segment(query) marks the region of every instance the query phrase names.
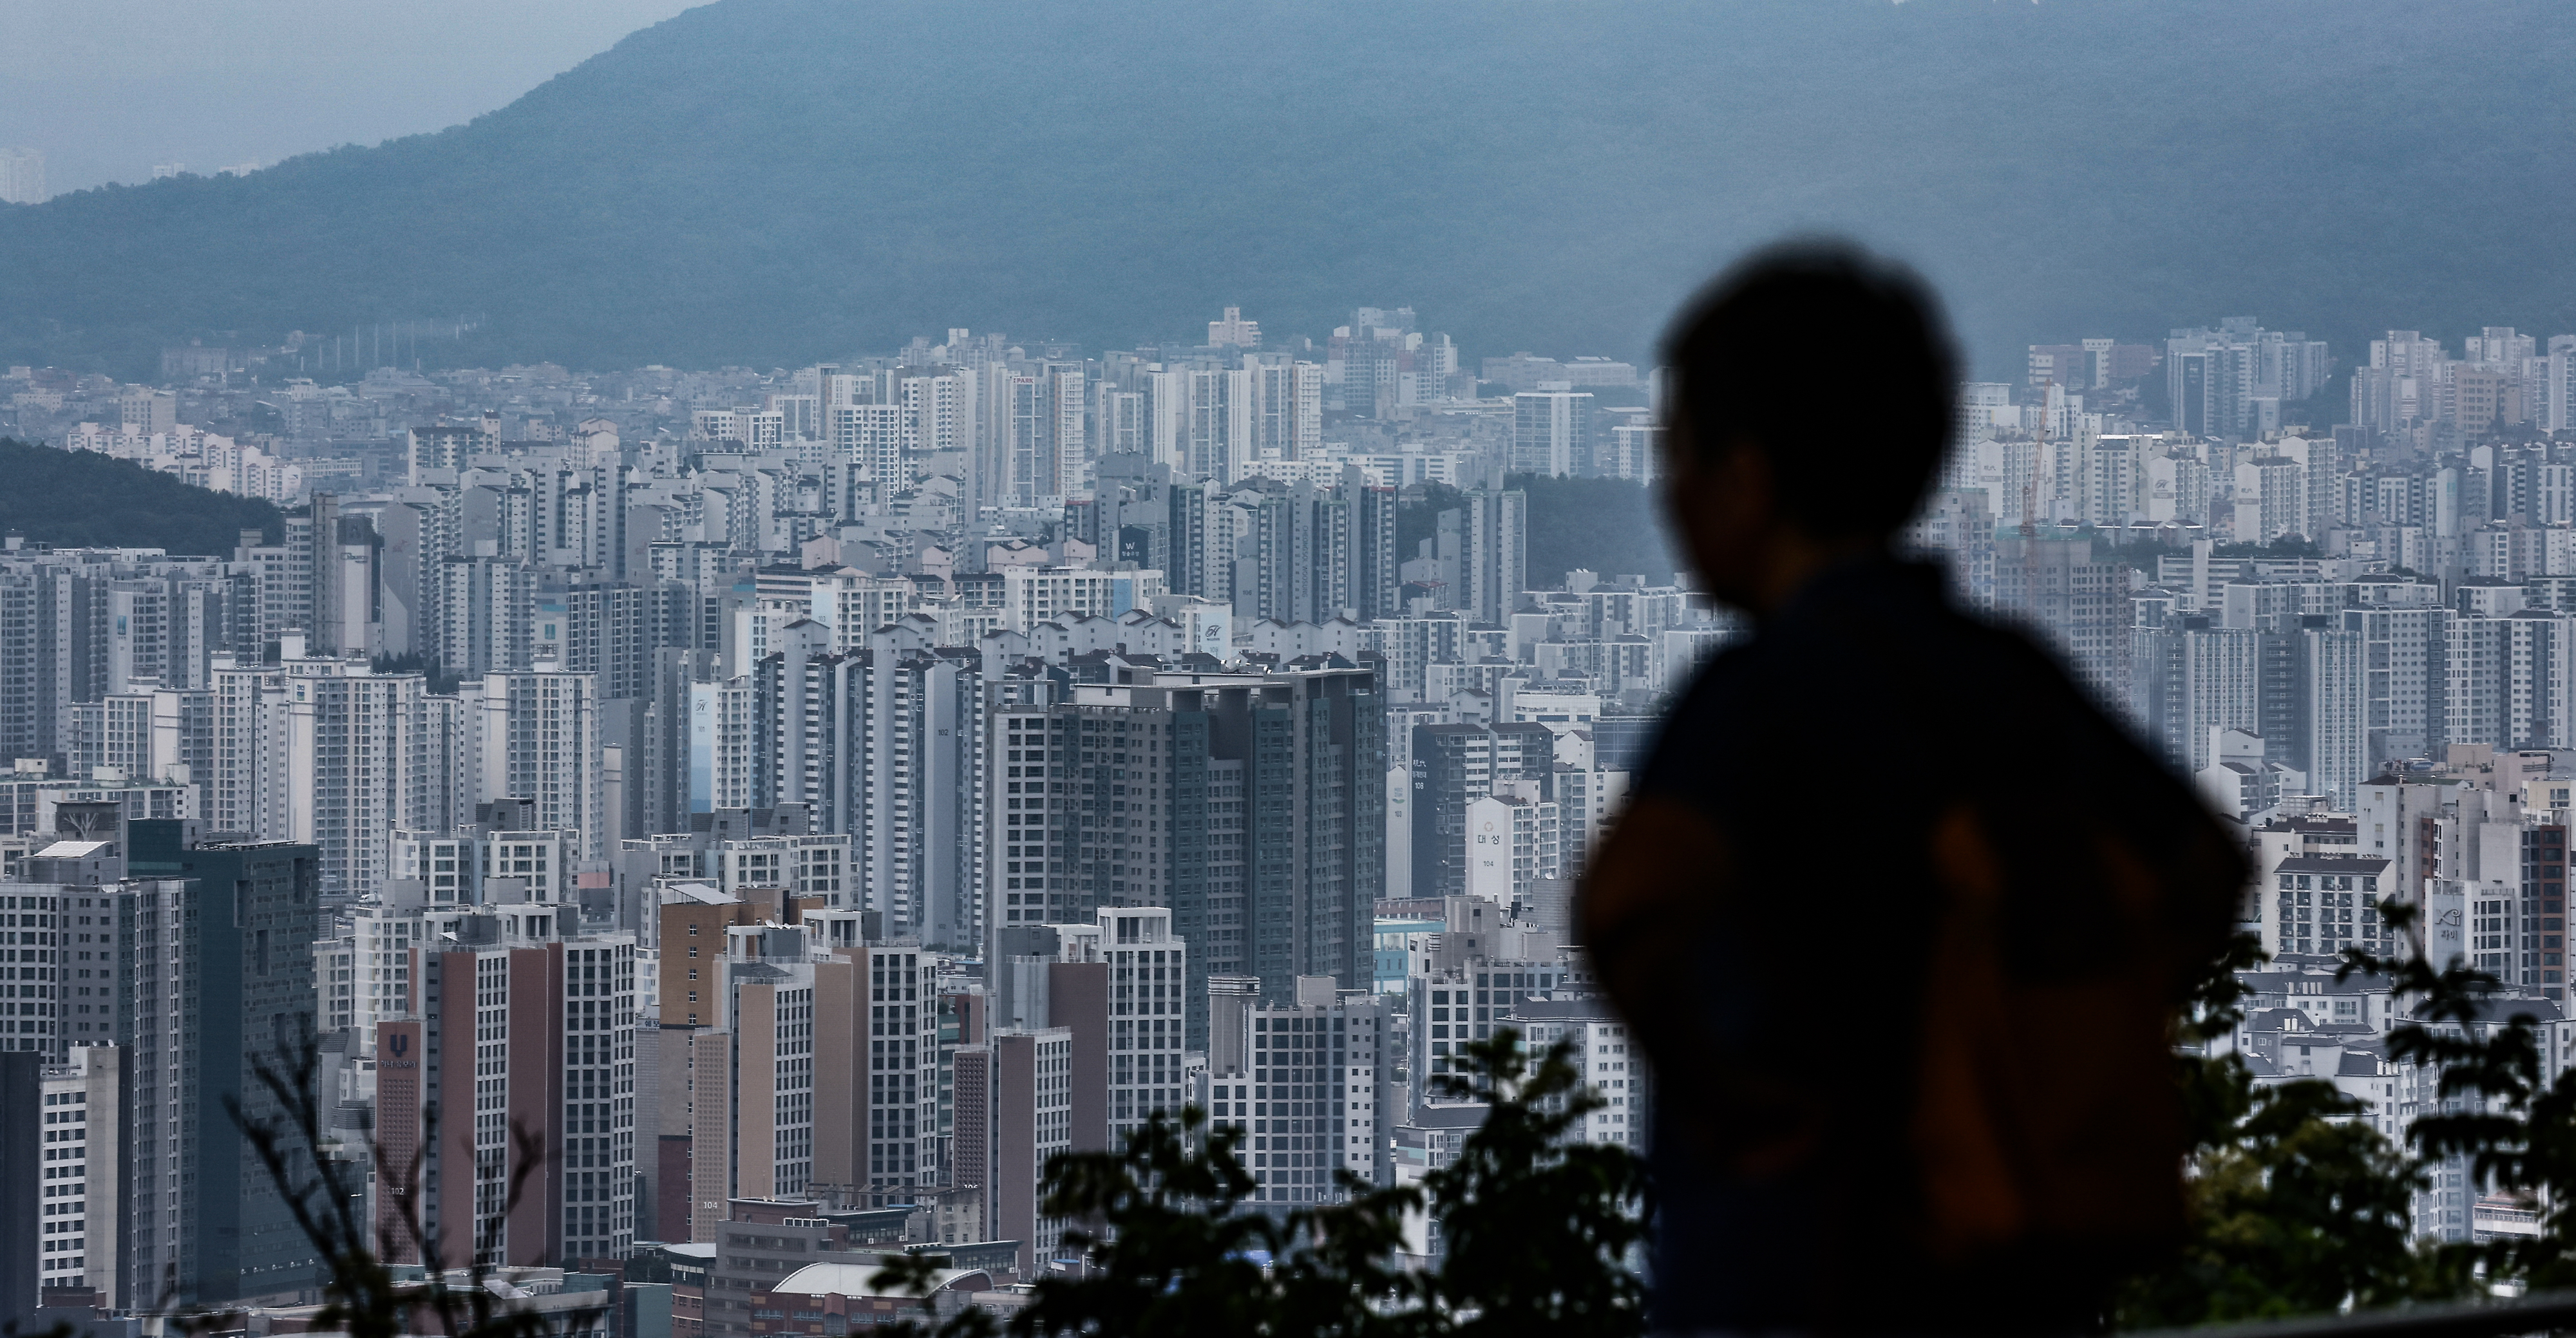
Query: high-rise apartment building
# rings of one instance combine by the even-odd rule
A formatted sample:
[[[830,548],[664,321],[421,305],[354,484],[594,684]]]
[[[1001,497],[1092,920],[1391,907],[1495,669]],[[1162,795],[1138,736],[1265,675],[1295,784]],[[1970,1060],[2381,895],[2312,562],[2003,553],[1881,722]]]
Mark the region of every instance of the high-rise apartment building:
[[[413,950],[410,965],[421,981],[418,1012],[377,1023],[379,1143],[418,1158],[418,1178],[403,1195],[379,1194],[379,1228],[396,1242],[392,1262],[419,1262],[418,1251],[396,1216],[399,1198],[409,1197],[426,1230],[442,1235],[451,1263],[470,1255],[484,1265],[558,1265],[625,1257],[635,1238],[637,955],[633,935],[567,937],[557,914],[505,906],[458,918],[450,932]]]
[[[2266,331],[2250,317],[2231,317],[2215,329],[2175,330],[2167,341],[2165,362],[2169,399],[2178,427],[2196,436],[2244,440],[2259,434],[2263,401],[2270,403],[2276,423],[2278,404],[2307,399],[2324,386],[2332,368],[2325,344],[2295,332]]]
[[[187,1304],[298,1294],[318,1279],[318,1263],[276,1186],[239,1134],[233,1117],[282,1129],[282,1153],[293,1160],[305,1152],[274,1090],[258,1077],[259,1066],[294,1068],[304,1039],[315,1034],[314,940],[322,891],[322,851],[310,843],[202,844],[184,822],[151,820],[126,825],[126,879],[74,894],[113,922],[121,998],[115,1044],[129,1056],[122,1181],[130,1198],[123,1294]]]
[[[959,1100],[982,1099],[982,1142],[965,1171],[978,1176],[987,1187],[986,1238],[1021,1242],[1016,1265],[1021,1276],[1032,1276],[1037,1261],[1052,1250],[1063,1223],[1044,1213],[1038,1186],[1048,1159],[1070,1149],[1073,1088],[1072,1035],[1066,1028],[996,1032],[987,1045],[960,1050]],[[984,1070],[970,1083],[965,1073],[970,1066]]]
[[[0,1052],[0,1161],[9,1171],[0,1181],[0,1306],[13,1316],[31,1316],[40,1305],[42,1202],[36,1170],[55,1150],[46,1146],[51,1136],[36,1096],[44,1060],[37,1052]],[[66,1261],[51,1270],[58,1276],[71,1266]]]
[[[721,998],[726,1001],[724,1023],[731,1036],[730,1070],[699,1070],[695,1076],[699,1101],[730,1099],[730,1140],[696,1143],[692,1149],[692,1193],[703,1201],[723,1184],[728,1198],[789,1198],[807,1194],[814,1170],[817,1121],[816,964],[809,957],[802,928],[761,925],[730,929]]]
[[[1643,1152],[1647,1146],[1651,1104],[1650,1077],[1632,1028],[1601,997],[1584,996],[1525,999],[1512,1007],[1511,1014],[1530,1053],[1542,1053],[1559,1042],[1570,1043],[1573,1059],[1602,1105],[1583,1119],[1572,1136],[1586,1143],[1625,1146]]]
[[[398,827],[423,829],[443,780],[427,744],[426,681],[420,674],[376,674],[361,660],[304,657],[301,638],[289,635],[277,664],[216,663],[212,693],[213,764],[203,808],[210,830],[246,833],[264,839],[310,841],[324,850],[326,885],[335,892],[361,896],[379,886],[389,869],[391,832]]]
[[[1593,441],[1594,394],[1567,389],[1522,391],[1514,396],[1511,447],[1511,467],[1514,472],[1556,477],[1595,472]]]
[[[1076,1151],[1116,1150],[1155,1113],[1176,1116],[1188,1098],[1186,1068],[1188,945],[1173,929],[1172,911],[1157,905],[1101,908],[1089,921],[1065,924],[1005,926],[995,934],[997,952],[987,973],[997,989],[992,999],[994,1026],[1025,1031],[1056,1027],[1070,1034],[1071,1074],[1069,1144]]]
[[[916,941],[851,944],[814,963],[814,1130],[811,1185],[816,1192],[834,1195],[847,1205],[876,1207],[913,1201],[919,1190],[941,1183],[937,1154],[939,1031],[938,960]],[[855,928],[862,912],[840,912],[841,922]]]
[[[1526,587],[1527,508],[1526,495],[1517,490],[1489,487],[1468,490],[1462,507],[1459,550],[1459,590],[1450,606],[1466,611],[1474,622],[1498,625],[1512,610],[1520,592]]]
[[[1412,890],[1415,897],[1464,895],[1469,889],[1470,805],[1498,793],[1510,794],[1515,783],[1541,784],[1554,766],[1555,734],[1544,724],[1536,722],[1417,724],[1412,735]]]
[[[1360,983],[1370,969],[1367,922],[1383,879],[1385,741],[1375,668],[1322,657],[1255,674],[1120,667],[1112,683],[1074,683],[1060,696],[993,708],[986,802],[988,841],[1001,849],[986,871],[987,933],[1016,924],[1078,923],[1105,906],[1164,906],[1189,949],[1189,1045],[1205,1044],[1204,977],[1208,972],[1258,976],[1266,993],[1284,997],[1301,974]]]
[[[1256,455],[1257,379],[1255,370],[1196,369],[1171,373],[1181,409],[1177,425],[1179,433],[1167,462],[1176,474],[1227,485],[1238,480]]]
[[[1543,785],[1537,780],[1499,783],[1494,793],[1468,801],[1465,811],[1465,892],[1528,917],[1535,913],[1542,884],[1554,882],[1564,875],[1562,806],[1539,796]]]
[[[1170,910],[1164,908],[1114,908],[1098,911],[1095,925],[1098,957],[1105,967],[1104,1015],[1107,1149],[1122,1148],[1128,1136],[1157,1111],[1176,1116],[1185,1102],[1184,1062],[1188,983],[1187,944],[1173,929]]]
[[[2170,620],[2165,627],[2136,632],[2132,714],[2149,740],[2185,770],[2196,772],[2214,761],[2212,730],[2233,729],[2255,733],[2260,713],[2260,639],[2253,629],[2216,627],[2209,618],[2193,616]]]
[[[2089,541],[2012,536],[1997,540],[1993,582],[1995,609],[2021,623],[2062,656],[2076,677],[2100,702],[2114,706],[2129,697],[2131,616],[2127,600],[2127,566],[2096,560]]]
[[[1390,1008],[1371,988],[1337,989],[1330,978],[1308,977],[1297,980],[1289,997],[1276,1000],[1223,990],[1212,997],[1210,1083],[1227,1087],[1221,1121],[1247,1130],[1237,1155],[1258,1184],[1256,1202],[1321,1204],[1342,1198],[1337,1177],[1346,1172],[1368,1183],[1385,1183],[1387,1169],[1377,1151],[1385,1144],[1388,1121],[1383,1099],[1391,1049]],[[1248,1098],[1233,1089],[1249,1088]]]
[[[1319,364],[1274,356],[1247,360],[1246,369],[1251,374],[1256,405],[1251,458],[1257,460],[1297,460],[1318,458],[1322,450],[1323,367]]]
[[[762,763],[748,796],[754,805],[804,804],[821,830],[849,837],[849,903],[879,911],[891,936],[920,935],[937,944],[972,942],[976,916],[972,894],[981,780],[983,661],[975,652],[915,648],[919,638],[897,631],[869,634],[859,650],[833,651],[818,624],[806,619],[781,630],[777,650],[760,662],[753,677],[752,740]]]
[[[1222,319],[1208,323],[1208,344],[1213,347],[1227,347],[1258,348],[1260,344],[1259,322],[1241,319],[1241,307],[1229,306],[1224,309]]]
[[[2372,767],[2394,758],[2428,754],[2447,739],[2450,623],[2458,615],[2443,607],[2379,607],[2347,609],[2339,613],[2343,628],[2360,636],[2369,667],[2365,670],[2366,719]]]
[[[2524,609],[2501,616],[2458,615],[2449,621],[2445,740],[2455,744],[2487,744],[2499,749],[2565,747],[2576,734],[2576,629],[2564,615],[2540,609]]]
[[[39,204],[49,198],[44,152],[37,149],[18,147],[0,150],[0,203],[21,204]]]
[[[539,659],[530,669],[491,673],[465,690],[473,802],[521,800],[527,810],[513,826],[526,830],[553,830],[572,834],[578,841],[576,860],[604,860],[610,820],[605,808],[602,718],[596,674],[563,672],[552,659]]]
[[[87,1292],[95,1306],[120,1306],[124,1187],[120,1177],[125,1121],[123,1051],[107,1045],[74,1045],[64,1062],[43,1065],[34,1084],[11,1082],[0,1102],[35,1105],[37,1154],[11,1167],[6,1178],[35,1196],[37,1227],[33,1264],[44,1292]]]

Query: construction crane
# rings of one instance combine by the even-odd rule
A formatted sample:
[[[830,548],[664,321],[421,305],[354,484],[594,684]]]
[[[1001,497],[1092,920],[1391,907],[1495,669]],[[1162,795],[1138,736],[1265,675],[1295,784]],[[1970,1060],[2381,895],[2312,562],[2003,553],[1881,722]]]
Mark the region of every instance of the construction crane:
[[[2025,476],[2021,530],[2026,541],[2036,537],[2035,514],[2036,482],[2049,432],[2049,401],[2054,382],[2053,371],[2044,379],[2041,387],[2039,423],[2034,433],[2034,453],[2030,468]],[[2026,546],[2025,557],[2027,561],[2028,550]]]
[[[2048,434],[2048,401],[2054,381],[2053,368],[2041,384],[2039,423],[2034,432],[2033,454],[2024,478],[2020,531],[2022,540],[2020,559],[2020,596],[2023,613],[2034,618],[2040,617],[2041,601],[2037,587],[2036,522],[2036,481],[2041,468]]]

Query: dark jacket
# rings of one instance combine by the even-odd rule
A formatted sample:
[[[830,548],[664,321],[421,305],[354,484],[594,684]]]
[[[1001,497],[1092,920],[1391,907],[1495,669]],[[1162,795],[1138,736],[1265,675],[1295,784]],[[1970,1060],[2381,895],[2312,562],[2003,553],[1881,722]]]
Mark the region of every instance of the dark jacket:
[[[1651,911],[1595,942],[1595,958],[1647,1047],[1656,1076],[1657,1322],[1662,1327],[1889,1333],[2062,1331],[2087,1325],[2111,1283],[2178,1231],[2182,1145],[2168,1026],[2190,979],[2223,948],[2243,876],[2242,855],[2221,824],[2030,640],[1959,612],[1934,569],[1877,558],[1823,574],[1750,639],[1709,663],[1665,725],[1631,811],[1659,813],[1669,867]]]

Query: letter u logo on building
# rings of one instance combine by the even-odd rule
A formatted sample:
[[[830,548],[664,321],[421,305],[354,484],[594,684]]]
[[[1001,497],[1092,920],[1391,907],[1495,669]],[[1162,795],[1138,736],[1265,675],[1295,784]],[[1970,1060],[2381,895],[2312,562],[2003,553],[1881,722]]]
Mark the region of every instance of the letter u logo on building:
[[[398,1059],[407,1055],[409,1044],[409,1034],[400,1032],[395,1032],[386,1037],[387,1047],[393,1057]]]

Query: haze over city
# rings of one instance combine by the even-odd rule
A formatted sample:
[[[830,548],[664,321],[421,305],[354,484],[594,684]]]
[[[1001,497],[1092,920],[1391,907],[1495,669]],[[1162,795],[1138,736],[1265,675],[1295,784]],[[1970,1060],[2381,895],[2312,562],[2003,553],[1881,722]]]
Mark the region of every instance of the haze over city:
[[[2554,11],[2515,5],[1817,3],[918,6],[844,0],[529,5],[28,0],[0,16],[0,1254],[0,1315],[25,1331],[605,1338],[1465,1330],[1498,1315],[1562,1334],[2124,1332],[2456,1302],[2455,1338],[2575,1324],[2576,1165],[2565,894],[2576,789],[2576,295],[2559,241],[2576,189],[2557,163],[2576,40]]]

